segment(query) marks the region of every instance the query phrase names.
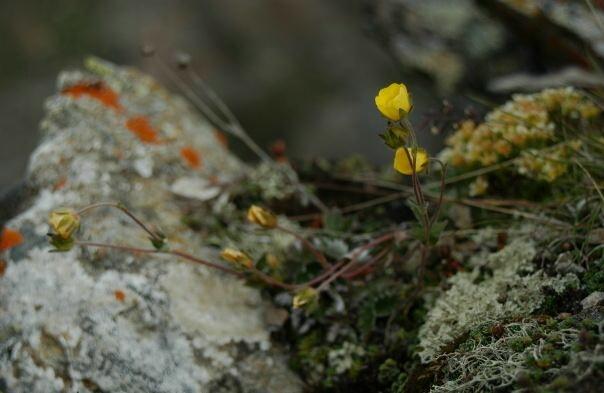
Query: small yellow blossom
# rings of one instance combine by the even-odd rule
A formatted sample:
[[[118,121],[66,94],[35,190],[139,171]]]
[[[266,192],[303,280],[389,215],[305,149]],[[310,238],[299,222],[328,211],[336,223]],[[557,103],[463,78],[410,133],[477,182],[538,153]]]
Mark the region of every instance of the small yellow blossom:
[[[225,248],[220,254],[222,258],[229,262],[243,266],[247,268],[253,267],[253,262],[249,256],[242,252],[238,250],[230,248]]]
[[[375,103],[379,111],[387,118],[394,121],[397,121],[401,119],[401,110],[406,113],[410,112],[412,107],[411,103],[411,99],[405,84],[399,83],[393,83],[388,86],[381,89],[375,99]]]
[[[470,184],[469,189],[469,195],[473,197],[478,196],[484,195],[487,191],[489,183],[488,182],[487,178],[483,176],[479,176]]]
[[[256,205],[252,205],[247,212],[247,219],[251,222],[268,229],[275,228],[277,225],[277,218],[274,214],[267,210],[263,208]]]
[[[266,262],[269,267],[274,270],[278,269],[281,267],[282,263],[280,259],[275,255],[269,252],[266,256]]]
[[[80,225],[80,217],[75,210],[67,208],[60,208],[51,212],[49,216],[49,223],[54,233],[52,234],[63,240],[68,240],[72,238],[73,233],[79,229]]]
[[[429,159],[426,150],[422,148],[415,148],[401,147],[396,150],[394,162],[394,169],[403,174],[408,175],[413,175],[413,169],[409,157],[414,163],[416,173],[422,172],[428,164]]]
[[[318,291],[311,287],[306,287],[298,292],[294,297],[292,305],[294,309],[300,308],[307,305],[312,303],[318,299]]]

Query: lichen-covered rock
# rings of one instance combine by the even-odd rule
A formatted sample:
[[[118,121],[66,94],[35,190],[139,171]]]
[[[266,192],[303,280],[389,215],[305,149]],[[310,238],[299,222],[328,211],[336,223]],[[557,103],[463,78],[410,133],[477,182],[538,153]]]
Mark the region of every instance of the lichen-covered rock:
[[[34,197],[24,202],[25,210],[6,224],[23,235],[23,243],[5,252],[6,268],[0,280],[0,390],[11,392],[196,392],[209,391],[300,392],[301,384],[286,366],[284,355],[270,343],[267,319],[272,307],[263,301],[258,292],[236,279],[172,257],[77,247],[66,253],[50,253],[46,238],[48,212],[60,206],[80,207],[100,201],[120,201],[149,221],[161,225],[172,246],[212,259],[216,253],[204,247],[202,238],[182,224],[180,204],[194,205],[217,196],[216,185],[227,184],[248,169],[226,151],[210,125],[196,115],[185,101],[167,92],[140,72],[91,59],[86,72],[64,72],[59,79],[60,93],[47,101],[47,114],[42,124],[44,139],[31,157],[27,181],[36,192]],[[127,217],[108,209],[99,209],[86,214],[79,239],[149,248],[148,238]]]

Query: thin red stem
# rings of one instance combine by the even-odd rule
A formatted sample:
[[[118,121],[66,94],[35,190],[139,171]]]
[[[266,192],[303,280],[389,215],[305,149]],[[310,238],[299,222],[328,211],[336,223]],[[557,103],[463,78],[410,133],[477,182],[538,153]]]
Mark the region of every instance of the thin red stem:
[[[140,248],[135,247],[92,242],[78,241],[74,244],[85,247],[93,247],[113,249],[135,253],[154,254],[172,255],[209,267],[240,277],[244,276],[239,272],[216,263],[210,262],[179,250],[160,250]]]
[[[157,234],[150,229],[139,219],[133,214],[125,207],[119,203],[109,202],[100,202],[85,207],[81,209],[77,212],[80,216],[84,214],[91,210],[101,207],[111,207],[119,210],[125,214],[129,217],[140,227],[151,236],[152,239],[161,241]]]
[[[322,253],[312,245],[312,243],[302,236],[295,232],[281,226],[278,226],[275,228],[294,237],[300,241],[316,258],[319,263],[320,263],[325,270],[331,267],[331,264],[327,260],[324,254]]]

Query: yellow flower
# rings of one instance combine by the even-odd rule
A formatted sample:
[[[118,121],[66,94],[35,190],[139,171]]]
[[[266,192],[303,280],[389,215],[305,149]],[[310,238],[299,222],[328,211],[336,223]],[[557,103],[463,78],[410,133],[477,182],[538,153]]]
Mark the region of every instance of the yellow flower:
[[[67,208],[60,208],[51,212],[49,216],[49,223],[55,235],[62,240],[68,240],[72,238],[73,233],[79,229],[80,225],[80,217],[75,210]]]
[[[266,256],[266,260],[267,264],[271,269],[275,270],[280,268],[282,264],[280,259],[275,255],[269,252]]]
[[[379,111],[387,118],[394,121],[397,121],[401,119],[401,115],[400,110],[406,113],[410,112],[412,107],[411,103],[411,99],[406,86],[402,84],[393,83],[388,86],[381,89],[375,99],[375,103]]]
[[[306,287],[300,291],[294,296],[292,305],[294,309],[300,308],[304,306],[313,302],[318,299],[318,291],[311,287]]]
[[[487,192],[489,184],[487,178],[483,176],[479,176],[470,184],[469,189],[469,195],[472,197],[484,195]]]
[[[268,229],[275,228],[277,225],[277,217],[271,212],[256,205],[252,205],[247,212],[247,219],[251,222]]]
[[[253,262],[249,256],[242,252],[238,250],[230,248],[225,248],[220,254],[222,258],[229,262],[243,266],[247,268],[251,268],[253,266]]]
[[[394,162],[394,169],[403,174],[408,175],[413,175],[413,170],[409,158],[414,161],[415,171],[417,173],[422,172],[428,164],[429,159],[426,150],[422,148],[415,148],[401,147],[396,150]]]

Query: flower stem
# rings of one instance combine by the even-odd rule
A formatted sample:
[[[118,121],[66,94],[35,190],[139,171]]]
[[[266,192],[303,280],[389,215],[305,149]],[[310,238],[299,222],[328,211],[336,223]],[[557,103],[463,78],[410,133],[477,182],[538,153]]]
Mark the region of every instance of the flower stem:
[[[180,250],[161,250],[141,248],[135,247],[101,243],[84,241],[76,241],[75,244],[84,247],[92,247],[112,249],[134,253],[155,254],[159,254],[176,256],[187,260],[231,274],[241,278],[243,274],[233,269],[223,266],[219,264],[202,259]]]
[[[77,212],[80,216],[94,209],[102,207],[111,207],[119,210],[125,214],[129,217],[140,227],[154,240],[162,241],[158,234],[153,231],[132,213],[121,203],[109,202],[100,202],[85,207],[81,209]]]
[[[313,246],[311,242],[299,234],[293,231],[278,225],[275,229],[277,229],[294,237],[300,241],[316,258],[319,263],[321,264],[324,269],[331,267],[331,264],[327,260],[324,254],[319,251],[318,249]]]

